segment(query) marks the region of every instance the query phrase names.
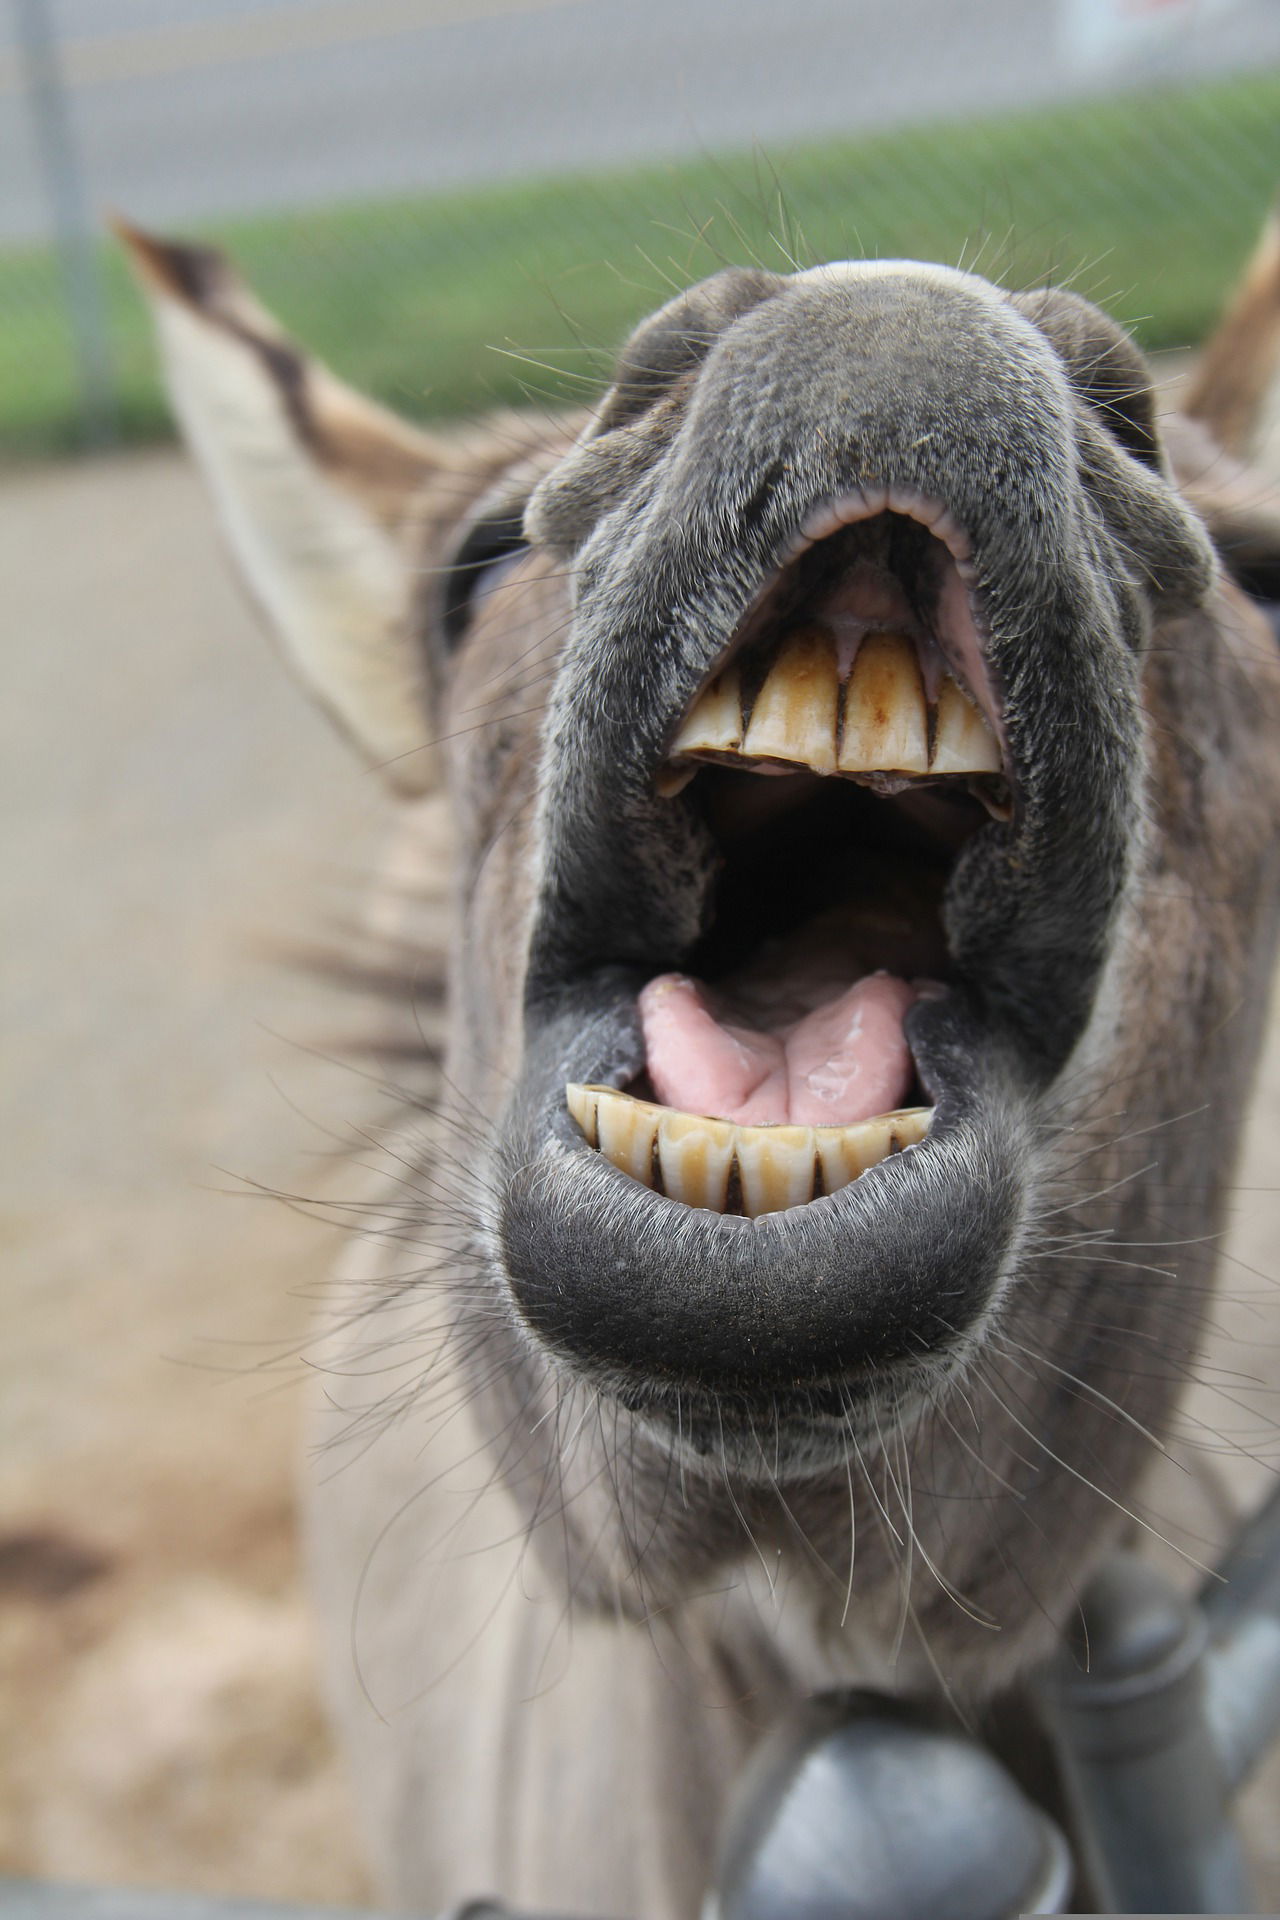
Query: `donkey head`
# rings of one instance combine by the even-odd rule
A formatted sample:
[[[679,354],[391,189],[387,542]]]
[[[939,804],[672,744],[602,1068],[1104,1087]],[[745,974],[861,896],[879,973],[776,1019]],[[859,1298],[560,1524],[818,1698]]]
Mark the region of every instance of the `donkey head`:
[[[425,743],[440,739],[459,826],[459,905],[450,1076],[469,1127],[461,1355],[506,1431],[512,1411],[603,1403],[609,1421],[544,1420],[536,1443],[577,1490],[577,1590],[678,1595],[744,1552],[743,1533],[802,1527],[822,1555],[899,1485],[905,1452],[930,1464],[908,1518],[960,1654],[984,1612],[1035,1637],[1108,1532],[1195,1349],[1206,1269],[1256,1032],[1274,920],[1278,669],[1266,624],[1218,567],[1204,525],[1174,484],[1143,359],[1102,313],[1062,291],[1010,295],[959,271],[892,261],[718,275],[660,311],[624,348],[610,392],[586,420],[507,419],[448,443],[411,432],[354,397],[287,344],[214,256],[132,237],[165,330],[174,391],[246,569],[309,680],[402,787],[424,785]],[[1166,1240],[1171,1217],[1184,1248],[1174,1273],[1134,1275],[1098,1243]],[[868,1556],[869,1607],[898,1568],[889,1524]]]
[[[1159,474],[1151,408],[1136,357],[1105,321],[1066,296],[1015,301],[962,274],[879,262],[777,278],[722,276],[641,331],[598,421],[531,499],[529,536],[573,559],[576,606],[545,722],[535,907],[527,951],[524,1069],[506,1124],[500,1242],[516,1306],[546,1344],[673,1424],[678,1400],[690,1439],[719,1434],[728,1395],[745,1471],[765,1412],[787,1462],[835,1461],[851,1418],[865,1427],[938,1388],[1016,1275],[1034,1191],[1035,1106],[1087,1034],[1138,850],[1143,757],[1138,676],[1153,620],[1202,603],[1213,572],[1206,536]],[[641,1086],[645,1106],[610,1090]]]

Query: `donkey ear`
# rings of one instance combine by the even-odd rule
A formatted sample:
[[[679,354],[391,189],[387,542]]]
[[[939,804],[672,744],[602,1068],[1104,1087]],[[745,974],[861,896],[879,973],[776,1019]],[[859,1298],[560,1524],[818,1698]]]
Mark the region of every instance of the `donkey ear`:
[[[1218,327],[1205,346],[1183,396],[1184,419],[1169,422],[1169,444],[1180,485],[1206,521],[1232,574],[1251,594],[1274,605],[1280,602],[1280,202],[1274,207]]]
[[[1280,480],[1280,199],[1265,224],[1258,245],[1230,299],[1218,327],[1203,349],[1182,402],[1187,415],[1202,422],[1223,449],[1241,459],[1250,459],[1274,480]]]
[[[305,685],[401,791],[422,792],[432,778],[424,667],[412,628],[414,574],[405,537],[412,503],[442,462],[434,442],[354,392],[290,342],[217,251],[158,239],[117,221],[116,226],[154,313],[173,408],[210,489],[237,566]]]

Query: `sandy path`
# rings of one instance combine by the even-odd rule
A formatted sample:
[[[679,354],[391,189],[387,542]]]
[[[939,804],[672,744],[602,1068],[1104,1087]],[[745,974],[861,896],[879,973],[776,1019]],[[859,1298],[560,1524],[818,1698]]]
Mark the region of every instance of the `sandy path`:
[[[321,1727],[296,1583],[291,1511],[298,1395],[255,1366],[297,1341],[332,1245],[324,1227],[250,1193],[238,1176],[314,1194],[329,1177],[326,1135],[293,1110],[340,1129],[371,1109],[367,1088],[295,1045],[356,1029],[360,1016],[331,991],[266,955],[269,938],[304,939],[352,907],[383,816],[379,792],[287,682],[231,583],[194,476],[168,454],[9,479],[0,492],[0,568],[8,617],[2,721],[5,923],[22,935],[6,943],[5,1150],[0,1168],[5,1265],[0,1410],[0,1864],[11,1870],[350,1899],[362,1891],[339,1775]]]

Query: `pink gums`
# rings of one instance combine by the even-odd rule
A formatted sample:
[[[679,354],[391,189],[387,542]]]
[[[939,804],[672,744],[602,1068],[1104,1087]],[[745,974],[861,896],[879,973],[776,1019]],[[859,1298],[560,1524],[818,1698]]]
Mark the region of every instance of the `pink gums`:
[[[858,981],[845,992],[776,1034],[715,1019],[700,983],[684,975],[665,974],[648,983],[639,997],[649,1076],[658,1100],[674,1108],[742,1124],[848,1125],[903,1106],[911,1086],[913,1066],[902,1021],[918,996],[913,985],[880,971]]]

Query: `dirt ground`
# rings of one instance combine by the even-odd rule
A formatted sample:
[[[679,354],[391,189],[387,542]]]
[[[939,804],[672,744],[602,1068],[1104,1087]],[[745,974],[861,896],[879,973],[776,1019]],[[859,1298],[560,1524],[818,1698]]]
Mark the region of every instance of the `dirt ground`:
[[[352,1005],[272,952],[270,942],[307,941],[352,912],[384,815],[380,791],[289,684],[232,584],[194,476],[174,454],[42,471],[0,485],[0,567],[7,613],[2,716],[7,1029],[3,1085],[3,1391],[0,1395],[0,1871],[344,1900],[365,1894],[340,1773],[321,1723],[292,1538],[300,1338],[334,1243],[324,1225],[255,1192],[254,1185],[319,1195],[333,1179],[331,1136],[368,1116],[374,1103],[359,1076],[307,1053],[360,1027]]]
[[[368,1898],[339,1765],[324,1731],[292,1531],[300,1340],[335,1241],[331,1227],[256,1192],[334,1193],[333,1140],[379,1111],[378,1094],[355,1072],[315,1053],[362,1029],[360,1008],[271,951],[351,917],[385,817],[380,791],[295,691],[230,582],[198,484],[178,456],[165,453],[9,477],[0,483],[0,566],[7,620],[0,702],[6,1019],[0,1176],[5,1275],[0,1314],[0,1872],[339,1901]],[[1280,1239],[1275,1143],[1280,1127],[1280,1028],[1274,1024],[1238,1197],[1230,1273],[1258,1394],[1236,1424],[1251,1490],[1268,1481],[1276,1319],[1269,1289]],[[1262,1804],[1274,1829],[1275,1785],[1267,1783]]]

